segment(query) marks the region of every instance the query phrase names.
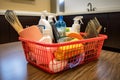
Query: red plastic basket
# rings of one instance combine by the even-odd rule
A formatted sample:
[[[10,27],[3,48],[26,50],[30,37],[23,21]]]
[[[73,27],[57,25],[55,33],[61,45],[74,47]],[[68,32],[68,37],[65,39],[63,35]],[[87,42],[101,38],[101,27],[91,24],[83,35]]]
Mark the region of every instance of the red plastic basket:
[[[27,61],[35,66],[36,66],[41,69],[50,73],[56,73],[64,70],[69,69],[84,63],[95,60],[99,58],[100,52],[102,48],[104,41],[107,37],[108,36],[104,35],[100,34],[99,37],[92,38],[86,39],[81,40],[77,41],[70,42],[58,43],[49,44],[37,42],[35,41],[27,40],[23,38],[19,37],[19,40],[21,40],[23,47],[26,58]]]

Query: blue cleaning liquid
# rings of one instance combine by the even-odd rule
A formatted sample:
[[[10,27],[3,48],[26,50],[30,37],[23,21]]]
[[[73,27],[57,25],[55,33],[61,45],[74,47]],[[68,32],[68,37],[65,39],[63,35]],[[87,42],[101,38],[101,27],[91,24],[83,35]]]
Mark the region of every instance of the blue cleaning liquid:
[[[63,16],[59,16],[59,20],[55,23],[55,25],[60,35],[60,37],[64,37],[65,35],[66,24],[64,20],[63,21]]]

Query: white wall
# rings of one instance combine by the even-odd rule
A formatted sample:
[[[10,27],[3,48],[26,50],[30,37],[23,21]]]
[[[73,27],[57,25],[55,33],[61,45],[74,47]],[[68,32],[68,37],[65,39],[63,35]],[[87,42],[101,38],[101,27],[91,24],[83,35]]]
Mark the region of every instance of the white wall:
[[[88,9],[87,5],[90,1],[91,2],[94,8],[95,7],[96,7],[96,11],[104,10],[102,11],[106,10],[110,11],[114,10],[112,11],[120,11],[120,0],[65,0],[65,12],[83,12],[87,11],[87,7]]]

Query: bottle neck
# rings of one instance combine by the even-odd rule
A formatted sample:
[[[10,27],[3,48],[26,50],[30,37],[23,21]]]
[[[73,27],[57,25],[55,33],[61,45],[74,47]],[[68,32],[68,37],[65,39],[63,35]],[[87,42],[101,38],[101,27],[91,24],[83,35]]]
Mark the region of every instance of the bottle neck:
[[[59,16],[59,21],[63,21],[63,16]]]
[[[79,21],[75,20],[74,23],[75,24],[79,24]]]

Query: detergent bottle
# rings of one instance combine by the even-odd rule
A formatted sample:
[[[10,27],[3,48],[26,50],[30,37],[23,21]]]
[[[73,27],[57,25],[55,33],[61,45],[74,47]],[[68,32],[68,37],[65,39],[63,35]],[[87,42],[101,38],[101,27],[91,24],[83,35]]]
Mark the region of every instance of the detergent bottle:
[[[57,23],[56,16],[55,14],[49,14],[48,18],[48,22],[49,22],[52,28],[54,40],[55,43],[57,43],[57,41],[60,37],[60,35],[56,27],[55,26],[56,21]],[[54,22],[55,19],[55,24]],[[54,19],[54,20],[53,21],[53,19]]]
[[[49,35],[53,41],[53,33],[52,28],[50,24],[46,19],[46,17],[48,13],[46,12],[45,12],[41,14],[41,19],[39,21],[38,25],[43,27],[43,31],[42,29],[43,35],[44,33],[47,34],[45,33],[49,34]],[[45,32],[48,31],[50,32]],[[47,29],[48,29],[48,30],[47,31]]]
[[[72,20],[74,20],[74,24],[72,25],[71,32],[75,32],[80,33],[81,24],[83,24],[82,20],[83,16],[77,16]],[[80,20],[80,25],[79,23]]]
[[[59,20],[55,23],[55,25],[60,35],[60,37],[64,37],[65,36],[66,28],[66,24],[64,20],[63,21],[63,16],[59,16]]]

